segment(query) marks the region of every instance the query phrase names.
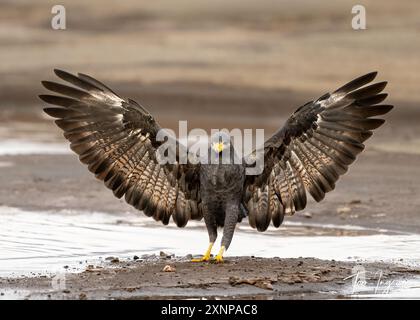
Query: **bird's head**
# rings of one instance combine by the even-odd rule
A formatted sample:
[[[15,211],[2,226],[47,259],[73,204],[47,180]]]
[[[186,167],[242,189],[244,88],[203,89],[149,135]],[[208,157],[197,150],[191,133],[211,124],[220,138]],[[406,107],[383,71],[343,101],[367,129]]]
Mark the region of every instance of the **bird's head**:
[[[230,150],[231,140],[230,136],[227,133],[220,131],[212,135],[211,139],[211,143],[210,147],[216,154],[220,154],[221,153],[225,150]]]

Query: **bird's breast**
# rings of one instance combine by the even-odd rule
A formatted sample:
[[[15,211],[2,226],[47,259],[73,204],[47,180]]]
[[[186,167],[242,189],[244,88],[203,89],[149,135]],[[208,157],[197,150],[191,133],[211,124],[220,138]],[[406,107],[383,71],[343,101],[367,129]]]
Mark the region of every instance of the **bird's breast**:
[[[216,192],[224,192],[231,191],[237,189],[241,189],[243,184],[244,175],[244,171],[240,166],[236,165],[207,165],[203,172],[203,179],[201,179],[201,183],[204,184],[206,189],[211,189]]]

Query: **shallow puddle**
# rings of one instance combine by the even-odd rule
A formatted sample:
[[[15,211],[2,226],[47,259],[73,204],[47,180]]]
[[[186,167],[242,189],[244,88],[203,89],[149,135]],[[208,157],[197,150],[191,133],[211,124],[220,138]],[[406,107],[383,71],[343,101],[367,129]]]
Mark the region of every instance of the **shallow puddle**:
[[[96,263],[110,256],[116,256],[120,258],[131,258],[136,255],[158,254],[162,251],[180,256],[202,253],[207,245],[207,233],[202,222],[191,223],[183,230],[172,225],[165,227],[149,218],[131,214],[117,215],[104,213],[68,211],[52,212],[38,212],[6,207],[0,207],[1,222],[0,227],[0,276],[39,275],[63,271],[65,266],[68,271],[78,271],[84,269],[87,263]],[[287,223],[279,229],[270,229],[265,233],[250,231],[250,227],[246,225],[240,226],[236,232],[227,256],[254,255],[252,256],[289,258],[300,257],[313,257],[321,259],[377,261],[393,262],[416,266],[420,264],[420,236],[416,234],[407,234],[395,233],[385,230],[370,230],[355,226],[343,226],[291,223]]]

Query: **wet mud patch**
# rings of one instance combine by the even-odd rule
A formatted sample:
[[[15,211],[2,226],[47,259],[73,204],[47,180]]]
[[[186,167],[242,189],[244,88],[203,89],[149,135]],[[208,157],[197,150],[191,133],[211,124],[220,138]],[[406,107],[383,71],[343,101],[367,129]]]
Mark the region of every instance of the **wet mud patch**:
[[[174,299],[214,299],[223,298],[236,299],[249,298],[253,299],[320,298],[351,298],[383,296],[391,298],[397,294],[412,293],[420,284],[420,270],[410,267],[377,263],[327,261],[313,258],[303,258],[287,259],[275,258],[231,257],[223,264],[201,263],[191,263],[188,257],[169,257],[165,255],[153,255],[133,260],[109,261],[99,266],[89,266],[79,274],[67,273],[62,277],[59,286],[53,277],[46,276],[0,279],[0,291],[4,297],[11,296],[29,299],[149,299],[153,298]],[[366,285],[363,289],[359,286],[355,292],[353,277],[360,268],[366,270]],[[174,270],[169,272],[164,269],[170,265]]]

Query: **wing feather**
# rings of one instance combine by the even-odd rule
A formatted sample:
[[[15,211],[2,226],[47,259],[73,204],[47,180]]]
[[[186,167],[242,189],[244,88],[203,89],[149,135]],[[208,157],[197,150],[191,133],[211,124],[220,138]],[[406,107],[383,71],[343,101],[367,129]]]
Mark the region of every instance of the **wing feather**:
[[[125,196],[125,200],[131,205],[167,225],[171,216],[179,227],[185,226],[189,219],[202,219],[199,191],[199,165],[188,164],[160,165],[155,152],[161,143],[155,139],[160,127],[148,111],[138,103],[130,99],[123,99],[103,83],[85,74],[74,75],[63,70],[54,70],[55,74],[68,84],[63,84],[50,81],[42,81],[43,87],[59,95],[47,94],[39,95],[42,100],[57,107],[46,107],[43,111],[56,119],[57,126],[63,129],[65,138],[70,141],[70,148],[79,155],[79,158],[97,178],[104,181],[105,186],[112,190],[117,199]],[[182,146],[176,141],[178,148]]]
[[[284,215],[290,215],[305,208],[307,202],[306,191],[317,201],[321,201],[327,192],[333,191],[336,182],[340,176],[347,172],[348,166],[356,160],[357,155],[364,150],[364,143],[372,134],[372,130],[377,129],[386,121],[379,118],[371,118],[386,114],[394,107],[390,105],[380,105],[388,95],[382,92],[386,86],[387,82],[370,83],[375,79],[377,72],[371,72],[348,83],[331,93],[326,94],[314,101],[305,104],[296,110],[289,118],[284,126],[264,143],[264,170],[259,176],[247,176],[244,187],[243,204],[248,206],[250,225],[263,232],[267,227],[266,221],[269,217],[275,227],[280,226]],[[261,203],[261,199],[268,199],[268,211]],[[264,218],[261,213],[266,213]]]

